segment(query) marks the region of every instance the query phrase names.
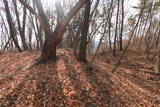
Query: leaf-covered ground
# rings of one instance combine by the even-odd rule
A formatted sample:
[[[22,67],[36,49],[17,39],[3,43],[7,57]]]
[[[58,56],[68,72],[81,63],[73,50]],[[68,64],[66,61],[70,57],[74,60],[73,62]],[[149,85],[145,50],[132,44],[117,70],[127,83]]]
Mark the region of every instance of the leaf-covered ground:
[[[138,61],[133,64],[128,63],[120,65],[120,67],[115,74],[111,73],[114,63],[110,62],[104,57],[107,61],[100,59],[95,60],[93,69],[87,67],[87,65],[77,61],[70,50],[58,50],[58,59],[56,63],[51,61],[34,67],[29,70],[25,70],[23,69],[26,65],[30,64],[33,60],[39,56],[39,53],[33,52],[24,52],[20,53],[14,52],[1,52],[0,55],[0,107],[105,107],[146,106],[160,106],[160,76],[154,75],[151,73],[147,73],[145,72],[153,72],[152,69],[149,71],[149,70],[153,65],[148,63],[146,64],[138,64],[145,61]]]

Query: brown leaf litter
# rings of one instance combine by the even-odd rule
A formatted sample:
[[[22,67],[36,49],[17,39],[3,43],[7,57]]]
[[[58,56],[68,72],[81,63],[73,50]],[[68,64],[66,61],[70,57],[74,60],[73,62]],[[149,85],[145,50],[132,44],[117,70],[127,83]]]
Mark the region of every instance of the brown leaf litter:
[[[115,74],[111,73],[113,66],[104,62],[103,60],[96,59],[94,65],[95,65],[93,70],[89,69],[87,65],[83,63],[78,62],[73,55],[72,51],[68,50],[58,50],[58,59],[56,63],[51,61],[34,67],[29,70],[22,70],[21,68],[30,63],[36,58],[38,57],[39,53],[35,52],[24,52],[20,53],[16,52],[2,52],[0,56],[0,107],[100,107],[139,106],[160,106],[160,78],[157,76],[139,72],[135,69],[130,69],[126,67],[122,67],[118,69],[120,71]],[[139,70],[144,70],[145,73],[146,68],[142,68]]]

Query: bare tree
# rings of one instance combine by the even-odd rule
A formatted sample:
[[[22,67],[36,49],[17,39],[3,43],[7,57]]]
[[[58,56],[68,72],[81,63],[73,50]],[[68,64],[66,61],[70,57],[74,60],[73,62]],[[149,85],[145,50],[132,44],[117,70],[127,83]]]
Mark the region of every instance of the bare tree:
[[[20,16],[18,12],[17,5],[17,1],[15,0],[13,2],[15,8],[16,18],[17,18],[18,28],[20,35],[23,47],[24,50],[27,50],[28,48],[26,42],[25,33],[25,29],[26,25],[25,27],[26,19],[26,9],[27,8],[23,7],[23,21],[22,25],[23,23],[22,27],[21,24],[19,17],[20,19]]]
[[[9,9],[8,2],[7,0],[3,0],[3,1],[5,8],[6,15],[9,26],[10,30],[10,35],[15,45],[19,52],[23,51],[22,50],[19,45],[17,40],[16,39],[16,35],[17,35],[15,26],[12,19],[11,14]]]
[[[116,46],[117,36],[118,32],[117,34],[118,25],[119,21],[118,23],[119,13],[120,0],[118,0],[117,14],[116,19],[116,26],[115,30],[114,41],[113,52],[113,56],[116,56]]]
[[[39,18],[45,32],[45,39],[41,54],[40,58],[37,60],[37,64],[44,62],[51,59],[55,59],[56,58],[56,54],[57,46],[60,42],[69,23],[72,18],[81,8],[88,0],[79,0],[71,10],[65,15],[64,14],[63,10],[59,2],[57,0],[56,3],[57,18],[57,24],[55,29],[53,32],[50,28],[49,22],[47,17],[43,9],[43,7],[41,1],[42,0],[35,0],[35,3],[38,10],[39,16]],[[25,6],[33,13],[37,15],[33,8],[28,5]],[[27,4],[22,0],[20,0],[23,5]]]
[[[83,20],[83,24],[82,31],[81,40],[79,54],[79,60],[82,61],[86,62],[86,55],[87,41],[87,37],[89,26],[90,14],[90,10],[91,4],[90,0],[88,0],[86,4],[84,16]]]
[[[121,27],[120,38],[119,36],[120,40],[120,51],[124,50],[123,49],[123,31],[124,27],[123,29],[124,25],[124,0],[122,0],[121,3],[122,8],[122,12],[120,13],[122,13],[121,17],[122,15]]]
[[[117,63],[114,68],[112,72],[116,72],[116,70],[118,67],[122,59],[125,54],[126,50],[127,50],[134,35],[136,29],[139,24],[141,18],[144,11],[144,9],[146,5],[146,0],[144,0],[140,13],[136,24],[135,25],[132,31],[128,42],[124,50],[123,51],[123,52]]]

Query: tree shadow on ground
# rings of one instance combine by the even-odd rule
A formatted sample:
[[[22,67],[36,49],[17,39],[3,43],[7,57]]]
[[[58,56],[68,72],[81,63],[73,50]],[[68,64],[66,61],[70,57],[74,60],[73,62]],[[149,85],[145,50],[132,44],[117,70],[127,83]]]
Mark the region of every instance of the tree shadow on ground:
[[[56,70],[56,65],[55,63],[53,64],[46,64],[48,65],[43,64],[35,67],[31,69],[21,81],[19,81],[18,85],[10,92],[6,95],[2,97],[4,98],[0,100],[1,101],[0,106],[3,107],[11,107],[18,106],[27,107],[31,105],[33,105],[37,107],[46,107],[44,106],[51,107],[58,107],[63,104],[64,104],[65,98],[63,94],[63,90],[58,78],[58,74]],[[24,70],[23,72],[25,72]]]
[[[74,59],[69,58],[62,55],[58,60],[57,62],[48,62],[44,64],[39,65],[29,70],[22,80],[17,83],[16,87],[12,90],[6,95],[1,99],[0,100],[1,101],[0,106],[3,107],[10,107],[19,106],[26,107],[30,106],[41,107],[62,107],[66,106],[70,107],[74,106],[83,107],[94,107],[101,106],[99,107],[112,106],[117,106],[118,102],[113,99],[116,97],[112,92],[112,87],[109,85],[113,84],[113,83],[108,73],[103,73],[103,74],[99,71],[97,70],[91,71],[86,67],[81,64]],[[23,72],[27,72],[25,71],[20,71]]]

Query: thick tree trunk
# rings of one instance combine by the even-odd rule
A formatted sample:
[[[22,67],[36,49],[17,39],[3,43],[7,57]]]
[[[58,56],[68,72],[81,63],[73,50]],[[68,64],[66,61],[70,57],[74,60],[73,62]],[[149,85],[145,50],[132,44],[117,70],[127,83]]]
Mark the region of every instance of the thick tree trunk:
[[[47,35],[47,34],[45,35],[50,37],[46,39],[43,46],[40,59],[42,59],[42,61],[48,61],[46,60],[56,59],[56,53],[57,47],[61,40],[61,38],[65,31],[66,30],[58,27],[60,26],[57,26],[54,32]],[[48,36],[51,35],[53,36]]]
[[[42,25],[45,32],[45,39],[41,54],[40,59],[39,57],[38,63],[40,63],[51,59],[55,59],[56,57],[56,50],[57,46],[60,42],[63,37],[65,30],[66,32],[66,27],[67,27],[70,21],[73,17],[82,7],[88,0],[79,0],[72,9],[68,12],[66,16],[64,15],[63,10],[63,9],[58,1],[58,0],[56,1],[56,5],[57,17],[57,26],[54,31],[54,32],[50,29],[50,25],[47,17],[43,9],[43,7],[41,1],[42,0],[34,0],[35,3],[38,10],[39,16],[34,10],[34,9],[25,2],[23,0],[19,0],[21,4],[23,4],[26,8],[30,10],[31,13],[36,15],[40,20],[41,25]]]
[[[60,4],[61,3],[56,2],[57,18],[57,26],[54,31],[54,32],[51,31],[49,27],[49,23],[47,18],[43,10],[41,2],[39,0],[35,0],[35,2],[39,12],[41,21],[42,22],[45,33],[45,41],[43,46],[41,55],[40,60],[40,62],[43,62],[51,59],[55,59],[56,57],[56,53],[57,47],[61,40],[66,30],[66,28],[68,25],[70,21],[73,17],[81,8],[88,0],[79,0],[74,7],[70,10],[66,16],[64,16],[63,10]]]

